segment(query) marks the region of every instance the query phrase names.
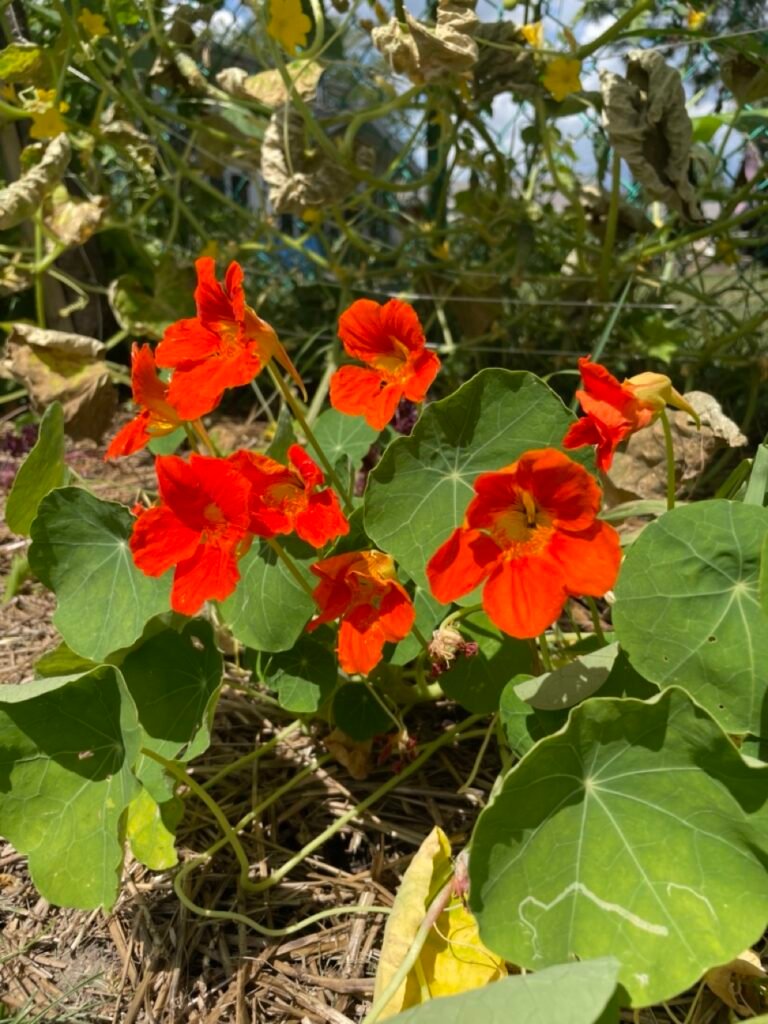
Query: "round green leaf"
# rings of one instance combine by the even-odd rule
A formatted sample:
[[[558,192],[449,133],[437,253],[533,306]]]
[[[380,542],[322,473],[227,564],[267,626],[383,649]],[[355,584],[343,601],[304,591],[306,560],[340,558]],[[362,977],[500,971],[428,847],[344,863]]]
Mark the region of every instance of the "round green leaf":
[[[616,632],[634,667],[646,678],[661,686],[678,685],[690,692],[729,732],[763,734],[762,714],[768,688],[768,617],[760,602],[760,567],[762,547],[768,534],[768,509],[722,500],[712,500],[674,509],[644,529],[627,554],[617,585],[613,617]]]
[[[671,689],[648,702],[631,699],[594,698],[572,710],[566,729],[540,741],[506,777],[496,798],[480,816],[472,841],[470,861],[470,900],[484,944],[512,962],[534,970],[568,960],[615,955],[621,963],[620,979],[635,1006],[644,1006],[670,998],[695,982],[710,967],[730,960],[762,934],[768,914],[765,862],[768,855],[768,767],[748,768],[719,726],[681,690]]]
[[[156,634],[127,655],[121,665],[122,674],[136,706],[143,733],[142,745],[167,759],[190,760],[206,750],[210,740],[210,728],[222,678],[223,660],[214,643],[213,630],[208,622],[193,620],[187,623],[181,633],[168,629]],[[161,765],[143,754],[134,770],[155,801],[162,803],[172,797],[173,785],[167,780]]]
[[[289,650],[297,640],[316,608],[308,592],[301,586],[270,546],[255,540],[250,550],[239,563],[241,578],[233,595],[220,605],[223,616],[237,639],[246,646],[264,652],[277,652]],[[318,553],[295,538],[281,539],[281,543],[312,589],[319,581],[309,573],[309,566],[319,558]]]
[[[379,547],[392,554],[418,584],[426,585],[425,566],[432,554],[462,520],[469,500],[473,497],[473,482],[479,473],[503,468],[529,449],[559,445],[573,417],[558,398],[538,377],[526,372],[485,369],[449,397],[427,406],[411,436],[399,438],[389,445],[380,463],[370,475],[364,501],[366,531]]]
[[[64,461],[64,418],[61,403],[55,402],[46,409],[41,421],[37,441],[18,471],[6,503],[6,523],[13,533],[28,535],[42,498],[55,488],[62,487],[67,481],[69,474]]]
[[[477,654],[469,657],[459,654],[450,669],[438,678],[446,695],[460,703],[473,713],[492,713],[498,710],[502,692],[509,681],[517,675],[530,672],[532,666],[530,646],[525,642],[500,633],[483,612],[476,612],[462,620],[458,627],[466,640],[477,642],[479,649]]]
[[[141,736],[136,711],[118,670],[110,666],[101,666],[81,676],[41,679],[17,686],[0,686],[0,832],[22,853],[28,854],[31,877],[42,895],[52,903],[85,909],[114,905],[123,861],[123,814],[140,787],[130,770],[140,750]]]
[[[363,417],[349,416],[334,409],[328,409],[319,416],[313,427],[313,431],[318,442],[332,465],[346,456],[355,467],[361,461],[379,435],[378,431],[368,425]]]
[[[280,705],[287,710],[295,714],[314,713],[333,691],[338,677],[336,659],[332,652],[316,641],[302,636],[291,650],[273,655],[267,662],[264,673],[264,682],[271,689],[276,691]]]
[[[391,731],[394,727],[393,721],[370,690],[369,684],[358,682],[341,686],[336,692],[333,702],[333,717],[336,725],[352,739],[359,742],[363,742],[379,734]]]
[[[128,543],[132,530],[133,518],[127,508],[116,503],[102,501],[80,488],[71,487],[54,490],[42,500],[31,530],[32,543],[29,550],[30,566],[38,578],[57,595],[57,608],[52,619],[67,644],[77,655],[101,662],[112,652],[132,645],[140,636],[149,619],[169,609],[171,573],[158,579],[148,577],[135,567]]]

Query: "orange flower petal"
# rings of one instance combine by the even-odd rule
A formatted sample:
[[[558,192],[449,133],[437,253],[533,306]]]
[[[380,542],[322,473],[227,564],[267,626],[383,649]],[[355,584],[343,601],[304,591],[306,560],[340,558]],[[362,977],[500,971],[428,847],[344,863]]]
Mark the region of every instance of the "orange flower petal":
[[[216,278],[215,260],[211,257],[202,257],[195,261],[197,276],[197,286],[195,290],[195,298],[198,316],[202,324],[213,328],[221,322],[235,322],[243,316],[238,317],[230,295],[230,288],[225,289]],[[238,294],[239,305],[244,309],[244,296],[242,292],[243,273],[238,264],[231,264],[226,274],[226,284],[232,286]]]
[[[146,446],[152,438],[147,429],[150,417],[149,410],[143,410],[120,430],[110,443],[104,456],[105,460],[127,456],[136,452]]]
[[[347,354],[369,364],[383,356],[395,356],[401,358],[410,351],[417,351],[424,346],[425,340],[419,319],[413,307],[394,298],[383,305],[369,299],[359,299],[343,312],[339,320],[338,332]]]
[[[426,571],[432,592],[438,601],[446,604],[471,592],[486,577],[501,554],[501,548],[487,535],[478,530],[458,527],[429,560]]]
[[[207,600],[223,600],[233,592],[240,578],[237,562],[230,547],[218,544],[209,544],[201,543],[192,556],[178,563],[174,576],[171,594],[171,605],[174,610],[184,615],[195,615]]]
[[[404,390],[405,397],[411,401],[418,402],[423,401],[441,366],[438,356],[433,352],[426,349],[414,358],[412,365],[412,374],[405,383]]]
[[[349,533],[349,524],[341,509],[337,496],[333,491],[327,489],[319,493],[311,495],[308,499],[305,508],[296,513],[294,520],[294,527],[299,537],[314,547],[321,548],[331,540]]]
[[[552,448],[528,451],[517,461],[517,480],[519,487],[532,494],[537,504],[552,517],[553,525],[575,531],[585,529],[591,525],[600,509],[601,501],[601,491],[595,480],[585,469],[562,452]]]
[[[373,429],[381,430],[390,422],[403,392],[397,385],[386,385],[382,387],[382,377],[377,371],[354,366],[343,366],[334,373],[330,383],[330,404],[339,411],[348,415],[362,415]]]
[[[561,530],[555,533],[549,546],[548,554],[561,568],[565,587],[572,594],[600,597],[613,587],[617,578],[621,561],[621,549],[618,535],[615,529],[605,522],[596,521],[591,528],[574,535]]]
[[[198,547],[200,538],[199,531],[190,528],[184,523],[166,506],[145,509],[134,523],[132,535],[129,544],[137,567],[147,575],[154,577],[160,576],[180,560],[191,556]]]
[[[345,673],[366,675],[381,661],[385,639],[381,629],[375,621],[361,629],[361,622],[365,620],[361,610],[357,623],[346,617],[339,627],[337,650],[340,665]]]
[[[203,326],[197,318],[189,318],[178,321],[167,328],[155,351],[155,360],[157,365],[164,368],[173,368],[185,362],[195,363],[214,355],[219,352],[220,340],[216,333]]]
[[[501,559],[483,588],[483,606],[490,619],[503,631],[517,638],[532,638],[544,632],[559,615],[568,596],[564,584],[562,574],[557,564],[545,556]]]

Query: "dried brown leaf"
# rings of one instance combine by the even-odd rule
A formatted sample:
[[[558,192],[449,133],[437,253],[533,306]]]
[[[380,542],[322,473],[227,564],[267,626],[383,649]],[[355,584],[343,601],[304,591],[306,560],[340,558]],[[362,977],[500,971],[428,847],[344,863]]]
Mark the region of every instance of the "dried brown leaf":
[[[336,728],[324,739],[324,744],[333,757],[348,770],[352,778],[358,780],[366,779],[371,769],[371,762],[372,740],[360,742],[354,740],[340,729]]]
[[[116,405],[116,392],[103,358],[104,346],[95,339],[71,333],[42,329],[26,324],[15,324],[7,340],[5,368],[13,378],[28,389],[33,406],[40,411],[58,400],[63,406],[66,432],[74,439],[88,437],[98,441],[110,424]]]
[[[430,82],[471,69],[478,59],[478,48],[473,35],[479,22],[474,12],[476,0],[438,0],[435,26],[431,27],[420,22],[406,11],[406,27],[393,17],[387,24],[375,27],[372,32],[372,39],[375,46],[388,60],[394,72],[408,75],[414,82]]]
[[[627,163],[636,179],[642,184],[650,198],[663,201],[689,219],[698,220],[702,217],[695,193],[688,176],[693,135],[692,125],[686,109],[686,100],[679,71],[665,63],[662,54],[654,50],[636,50],[629,53],[626,79],[612,72],[602,72],[603,116],[611,145]]]
[[[47,193],[53,189],[62,176],[69,162],[72,147],[66,134],[60,134],[50,141],[38,163],[23,174],[19,179],[0,191],[0,230],[6,230],[20,223],[32,215],[42,202]]]
[[[712,992],[727,1006],[741,1015],[749,1017],[760,1012],[766,1008],[765,990],[760,990],[754,983],[754,979],[766,979],[767,975],[762,966],[759,956],[751,949],[747,949],[735,959],[724,965],[712,969],[705,974],[705,982]]]

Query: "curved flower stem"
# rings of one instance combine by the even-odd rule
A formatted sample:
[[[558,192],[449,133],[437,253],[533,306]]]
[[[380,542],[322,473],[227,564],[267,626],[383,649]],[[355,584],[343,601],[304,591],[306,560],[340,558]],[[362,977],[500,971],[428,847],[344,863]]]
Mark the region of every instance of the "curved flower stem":
[[[466,780],[457,791],[457,795],[463,795],[470,789],[479,771],[491,737],[495,731],[499,717],[498,711],[493,716],[482,741],[474,763],[469,775]]]
[[[585,600],[589,608],[595,633],[602,645],[607,645],[607,641],[601,625],[599,613],[594,597],[586,596]]]
[[[192,428],[203,443],[205,447],[213,457],[222,458],[222,453],[211,437],[200,418],[191,422]]]
[[[415,621],[410,630],[421,645],[425,652],[429,652],[429,642],[415,623]]]
[[[463,607],[458,609],[454,612],[448,615],[443,621],[441,625],[443,627],[447,627],[476,612],[484,610],[482,603],[477,603],[479,604]]]
[[[227,920],[246,925],[264,937],[277,938],[289,936],[321,920],[346,914],[387,914],[391,913],[391,907],[372,905],[363,905],[347,907],[336,907],[323,910],[284,928],[271,928],[264,926],[245,914],[229,911],[218,911],[203,907],[193,902],[184,890],[184,880],[198,866],[208,860],[204,855],[192,859],[181,867],[174,878],[174,890],[181,903],[192,912],[202,917],[217,920]]]
[[[293,560],[276,538],[263,538],[284,564],[301,588],[312,598],[313,606],[315,602],[313,590],[310,584],[301,572]]]
[[[295,417],[308,442],[314,450],[325,471],[328,478],[336,489],[344,504],[345,510],[348,514],[353,510],[347,492],[322,448],[316,438],[299,403],[293,394],[289,386],[279,373],[275,371],[271,364],[268,364],[268,370],[273,381]]]
[[[269,752],[278,744],[301,728],[301,722],[297,720],[282,730],[278,732],[269,740],[227,765],[202,784],[202,788],[207,790],[212,788],[228,775],[241,769],[252,762],[258,760]]]
[[[538,639],[538,645],[542,663],[546,672],[551,672],[553,668],[550,653],[546,632],[543,632]]]
[[[660,417],[663,429],[667,467],[667,509],[670,510],[675,507],[676,483],[676,472],[673,441],[671,429],[666,409],[662,409]]]

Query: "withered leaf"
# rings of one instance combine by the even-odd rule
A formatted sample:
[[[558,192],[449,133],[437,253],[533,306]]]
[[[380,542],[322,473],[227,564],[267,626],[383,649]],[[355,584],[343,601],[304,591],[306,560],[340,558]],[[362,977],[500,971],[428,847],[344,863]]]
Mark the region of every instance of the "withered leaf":
[[[13,326],[6,343],[5,370],[28,390],[34,409],[41,410],[58,400],[63,407],[66,432],[74,439],[88,437],[98,441],[110,424],[115,410],[117,398],[104,358],[104,346],[96,339],[61,331],[45,330],[26,324],[17,323]]]
[[[469,70],[478,60],[478,51],[474,36],[478,21],[474,12],[476,0],[438,0],[435,28],[423,24],[406,11],[406,26],[401,25],[394,17],[387,24],[375,27],[371,34],[374,45],[387,58],[394,72],[408,75],[414,82],[429,82]]]
[[[636,50],[629,53],[626,79],[612,72],[602,72],[603,116],[611,145],[627,163],[636,179],[642,184],[650,198],[662,201],[688,219],[697,220],[702,217],[695,193],[688,176],[693,135],[692,125],[686,109],[685,95],[679,71],[665,63],[660,52],[653,50]]]
[[[50,141],[38,163],[27,171],[17,180],[0,191],[0,230],[6,230],[20,223],[33,214],[40,205],[48,192],[52,190],[61,178],[70,160],[71,148],[67,135],[62,133]]]

